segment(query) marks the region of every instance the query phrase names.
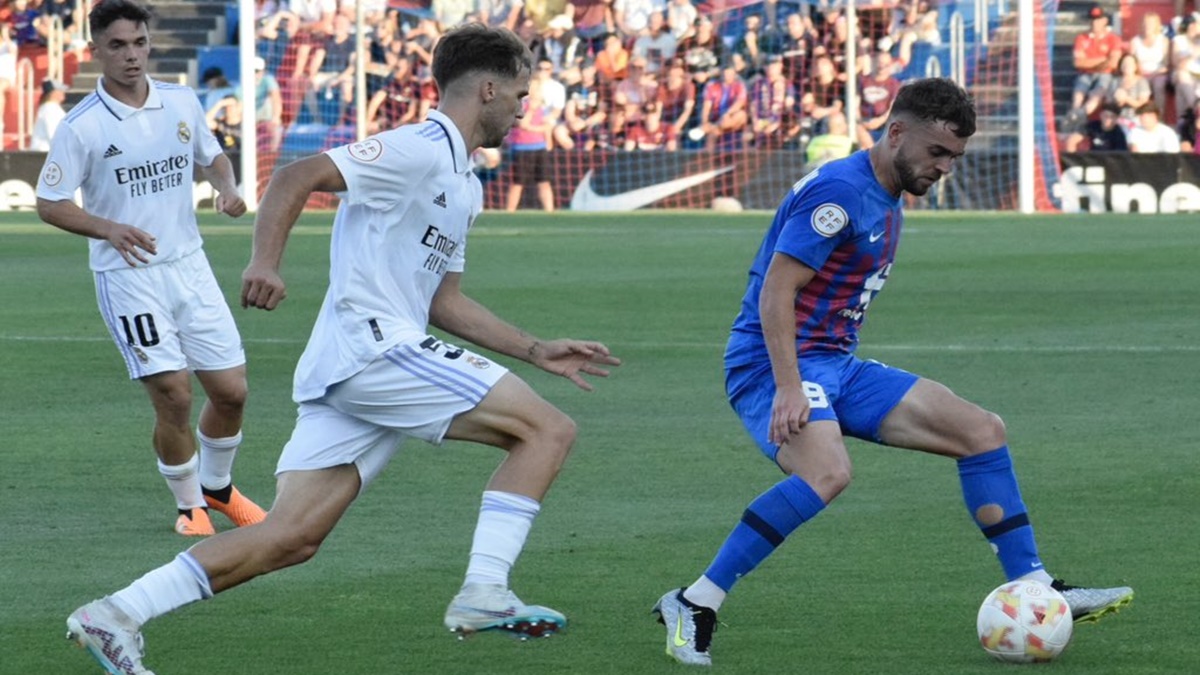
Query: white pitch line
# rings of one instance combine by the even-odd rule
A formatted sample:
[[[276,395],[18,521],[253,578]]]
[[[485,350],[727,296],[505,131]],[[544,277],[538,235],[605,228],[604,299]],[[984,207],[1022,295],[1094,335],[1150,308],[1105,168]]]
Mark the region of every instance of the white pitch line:
[[[868,354],[878,351],[905,352],[1009,353],[1044,353],[1048,354],[1067,353],[1113,353],[1126,354],[1195,353],[1200,352],[1200,345],[976,345],[954,344],[947,345],[893,344],[868,344],[861,349]],[[111,338],[104,336],[44,336],[0,334],[0,341],[17,342],[73,343],[111,342]],[[724,343],[677,342],[631,342],[621,344],[630,348],[652,349],[657,348],[715,349],[724,349]],[[305,344],[307,340],[291,338],[247,338],[243,342],[253,344]]]

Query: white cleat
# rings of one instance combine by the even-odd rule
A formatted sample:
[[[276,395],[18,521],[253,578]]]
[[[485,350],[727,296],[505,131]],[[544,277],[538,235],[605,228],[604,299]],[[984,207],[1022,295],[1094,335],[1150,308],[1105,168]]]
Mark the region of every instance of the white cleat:
[[[1104,616],[1118,611],[1132,602],[1134,594],[1133,589],[1129,587],[1099,588],[1088,588],[1072,586],[1056,579],[1051,586],[1062,594],[1072,612],[1074,623],[1082,623],[1095,622]]]
[[[142,636],[134,622],[106,598],[94,601],[74,611],[67,619],[67,639],[73,640],[80,647],[87,650],[96,661],[111,675],[155,675],[142,666],[143,646]]]
[[[451,602],[445,614],[444,625],[461,639],[482,631],[497,630],[508,632],[523,640],[532,637],[548,637],[566,627],[566,619],[564,615],[550,608],[523,603],[513,592],[503,585],[481,584],[466,584]]]
[[[677,589],[666,592],[651,611],[659,615],[658,621],[666,626],[666,654],[682,664],[706,666],[712,666],[710,650],[712,637],[717,625],[716,612],[710,608],[692,604],[683,597],[683,589]]]

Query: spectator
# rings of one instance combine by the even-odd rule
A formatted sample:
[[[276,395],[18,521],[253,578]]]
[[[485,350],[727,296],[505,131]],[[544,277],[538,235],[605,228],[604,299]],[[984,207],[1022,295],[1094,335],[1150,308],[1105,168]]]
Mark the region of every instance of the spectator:
[[[613,95],[613,106],[624,109],[626,121],[631,124],[640,122],[644,108],[647,104],[654,103],[657,97],[658,83],[656,77],[647,71],[645,58],[635,57],[630,60],[627,77],[616,85]]]
[[[201,101],[204,108],[207,111],[214,107],[221,99],[234,92],[234,88],[228,80],[220,67],[213,66],[205,69],[201,76],[201,83],[204,94]]]
[[[618,33],[628,40],[632,40],[645,34],[649,31],[651,14],[661,14],[667,8],[666,0],[614,0],[613,7],[613,12],[615,28]]]
[[[372,134],[393,129],[416,120],[419,109],[420,93],[419,85],[413,76],[411,60],[405,58],[397,61],[393,68],[391,80],[371,98],[367,108],[368,132]]]
[[[431,0],[430,8],[434,18],[440,26],[448,28],[464,23],[475,10],[475,0]]]
[[[831,7],[822,11],[823,20],[814,24],[817,35],[817,46],[824,49],[824,53],[831,58],[839,72],[846,72],[846,45],[850,37],[850,32],[843,10]]]
[[[10,23],[12,30],[12,36],[19,47],[34,46],[45,46],[45,41],[39,28],[41,21],[41,15],[38,9],[30,7],[28,0],[12,0],[12,15],[10,19]]]
[[[1065,152],[1091,151],[1095,152],[1110,151],[1117,151],[1124,152],[1129,150],[1127,135],[1120,122],[1120,109],[1115,103],[1106,103],[1101,107],[1098,119],[1088,121],[1084,129],[1070,134],[1065,141]]]
[[[740,56],[746,64],[746,71],[743,77],[753,77],[763,72],[768,53],[765,53],[760,43],[761,19],[758,15],[751,14],[745,17],[743,30],[734,43],[732,51],[734,55]]]
[[[595,64],[597,71],[597,77],[602,86],[613,88],[617,80],[621,80],[626,77],[628,69],[629,53],[623,46],[620,38],[616,34],[611,34],[605,39],[604,48],[595,58]]]
[[[268,151],[273,152],[277,150],[281,142],[283,127],[282,117],[283,111],[283,104],[280,86],[274,75],[267,71],[265,58],[256,57],[254,61],[255,83],[254,99],[256,103],[255,116],[259,148]]]
[[[515,32],[524,6],[523,0],[478,0],[479,12],[479,18],[481,22],[491,26],[502,27]]]
[[[270,72],[275,73],[281,72],[284,65],[284,58],[293,39],[298,33],[301,23],[298,17],[290,11],[280,10],[273,13],[262,15],[259,21],[257,35],[257,51],[266,61]]]
[[[784,77],[783,60],[780,55],[773,55],[766,58],[764,75],[754,80],[751,88],[749,109],[750,115],[750,127],[747,132],[747,140],[757,147],[772,148],[781,147],[798,134],[799,129],[795,116],[798,104],[795,87]]]
[[[552,130],[556,121],[546,107],[542,95],[542,83],[534,78],[529,85],[529,93],[525,102],[526,112],[509,134],[508,139],[512,153],[512,181],[507,195],[506,210],[512,212],[519,208],[525,185],[536,185],[537,196],[544,212],[551,212],[555,209],[550,170],[549,143]]]
[[[1169,58],[1171,43],[1164,31],[1160,15],[1155,12],[1148,12],[1142,16],[1142,33],[1133,37],[1130,43],[1130,52],[1137,58],[1142,76],[1150,83],[1153,100],[1162,115],[1165,111],[1168,85],[1170,80]]]
[[[1138,124],[1129,132],[1128,141],[1130,150],[1135,153],[1178,153],[1181,149],[1180,139],[1177,133],[1167,125],[1161,123],[1157,108],[1152,104],[1147,104],[1138,110]]]
[[[908,66],[912,61],[912,52],[915,44],[925,44],[938,47],[942,44],[940,31],[938,27],[938,9],[930,8],[926,0],[914,0],[905,13],[903,23],[893,41],[898,45],[897,59],[902,66]]]
[[[1148,103],[1154,103],[1152,99],[1152,89],[1148,80],[1142,76],[1140,67],[1135,56],[1131,53],[1122,55],[1119,64],[1119,75],[1114,79],[1105,95],[1105,102],[1110,102],[1119,107],[1121,117],[1132,120],[1136,116],[1136,112]],[[1160,107],[1155,102],[1155,108]]]
[[[538,80],[541,86],[541,93],[545,105],[555,121],[560,120],[566,105],[566,93],[565,86],[555,78],[553,63],[547,58],[541,58],[536,63],[536,72],[533,77]]]
[[[667,9],[667,21],[671,35],[675,38],[677,44],[694,33],[696,21],[699,15],[691,0],[670,0]]]
[[[41,19],[38,24],[39,33],[43,41],[47,39],[56,16],[61,22],[63,33],[63,44],[66,49],[83,49],[87,44],[82,35],[79,24],[75,19],[78,11],[77,0],[42,0],[40,8]]]
[[[784,71],[787,78],[800,90],[810,77],[809,70],[816,43],[816,33],[809,18],[798,13],[794,13],[787,16],[785,27],[786,31],[781,49],[781,53],[784,58]]]
[[[1195,13],[1182,16],[1180,23],[1180,33],[1176,35],[1172,42],[1172,68],[1175,87],[1175,96],[1177,117],[1181,117],[1197,103],[1197,81],[1200,81],[1200,21]]]
[[[4,132],[5,109],[9,90],[15,85],[17,74],[17,62],[18,46],[11,36],[11,29],[10,24],[0,21],[0,153],[5,149]]]
[[[574,67],[578,56],[580,40],[570,33],[573,26],[570,16],[563,13],[550,19],[540,41],[538,50],[533,53],[537,59],[549,59],[553,65],[555,76],[559,75],[564,71]]]
[[[337,13],[338,0],[290,0],[289,9],[298,24],[290,40],[296,45],[294,68],[292,72],[293,79],[303,79],[318,70],[309,64],[313,53],[322,46],[325,37],[334,32],[334,17]]]
[[[615,27],[612,11],[612,0],[573,0],[568,6],[574,26],[575,33],[581,41],[584,55],[596,55],[606,44],[605,38],[614,33]]]
[[[808,84],[808,89],[802,94],[801,105],[803,115],[802,124],[812,136],[826,133],[826,119],[831,113],[843,111],[845,85],[838,75],[831,57],[827,55],[816,56],[814,72]]]
[[[695,33],[691,36],[680,41],[678,49],[689,69],[692,73],[701,72],[710,72],[726,63],[726,49],[722,38],[716,33],[712,20],[706,16],[702,16],[697,20]]]
[[[861,149],[870,149],[883,134],[892,104],[902,84],[893,75],[893,61],[890,53],[885,51],[877,51],[872,58],[872,72],[860,80],[860,106],[857,133],[858,144]]]
[[[839,110],[828,114],[826,125],[827,129],[826,133],[816,135],[808,143],[805,149],[806,155],[807,168],[815,168],[829,161],[847,157],[852,153],[853,142],[849,135],[849,126],[844,113]]]
[[[323,44],[313,51],[309,67],[309,82],[305,94],[306,103],[315,121],[339,125],[346,102],[350,102],[354,78],[354,68],[356,41],[352,39],[350,18],[338,13],[333,20],[334,32],[324,40]],[[330,103],[325,110],[319,109],[318,97]]]
[[[1196,154],[1200,154],[1200,120],[1200,102],[1196,105],[1179,121],[1179,134],[1181,141],[1181,151]]]
[[[594,65],[586,64],[580,69],[580,81],[567,88],[567,97],[563,122],[555,127],[554,139],[556,146],[568,150],[578,147],[583,150],[590,151],[596,148],[600,138],[606,135],[605,126],[607,122],[607,103],[596,80],[596,69]]]
[[[663,121],[674,129],[675,137],[679,137],[687,126],[695,109],[696,95],[696,86],[688,75],[681,60],[676,59],[670,62],[665,80],[660,83],[657,97],[661,104]]]
[[[417,23],[404,37],[407,54],[418,61],[414,64],[420,71],[432,65],[434,47],[441,33],[436,21],[430,18],[424,17],[419,19]]]
[[[614,106],[610,108],[606,126],[597,141],[597,148],[605,150],[622,150],[626,144],[629,128],[624,107]]]
[[[206,119],[209,129],[216,138],[223,151],[236,151],[240,146],[242,134],[241,129],[241,124],[243,109],[242,103],[236,91],[232,89],[227,89],[225,95],[210,108],[206,110]]]
[[[42,96],[36,115],[31,137],[30,150],[42,152],[48,152],[50,148],[50,143],[59,124],[66,114],[62,104],[65,101],[67,86],[54,80],[45,80],[42,84]]]
[[[643,108],[640,121],[631,125],[623,148],[627,151],[639,150],[646,151],[661,150],[674,151],[677,147],[676,135],[672,126],[662,123],[662,107],[655,103],[648,103]]]
[[[426,119],[428,112],[436,108],[440,99],[440,93],[434,80],[430,69],[418,70],[417,77],[419,86],[420,98],[417,117],[420,121]]]
[[[635,40],[632,52],[632,56],[644,58],[647,63],[647,72],[659,74],[665,71],[665,65],[673,59],[676,53],[677,45],[674,37],[670,32],[664,16],[660,11],[650,14],[646,32]]]
[[[1122,52],[1122,40],[1109,28],[1109,18],[1102,6],[1096,3],[1088,11],[1090,28],[1076,37],[1073,50],[1074,65],[1078,73],[1074,85],[1071,107],[1064,125],[1069,129],[1081,126],[1100,103],[1104,92],[1110,87],[1117,64]]]
[[[731,65],[726,65],[721,71],[721,76],[707,84],[704,90],[700,119],[707,149],[726,149],[740,142],[742,131],[746,128],[748,121],[747,105],[748,101],[748,94],[744,83]]]

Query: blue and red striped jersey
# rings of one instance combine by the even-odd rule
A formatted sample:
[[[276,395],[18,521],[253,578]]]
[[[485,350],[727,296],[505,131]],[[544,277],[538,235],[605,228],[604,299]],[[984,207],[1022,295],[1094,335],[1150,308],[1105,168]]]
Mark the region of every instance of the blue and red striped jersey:
[[[749,282],[724,355],[727,367],[768,360],[758,303],[766,272],[775,253],[785,254],[817,271],[815,277],[796,294],[795,303],[797,353],[812,351],[853,352],[858,342],[858,332],[870,302],[884,285],[895,256],[903,223],[902,200],[881,187],[873,171],[868,152],[862,151],[822,166],[798,181],[782,202],[749,271]]]

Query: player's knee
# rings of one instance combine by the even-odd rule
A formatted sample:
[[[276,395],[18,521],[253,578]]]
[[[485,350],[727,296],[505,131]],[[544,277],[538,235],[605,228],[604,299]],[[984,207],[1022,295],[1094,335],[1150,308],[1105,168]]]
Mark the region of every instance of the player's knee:
[[[827,505],[848,487],[852,479],[852,467],[848,461],[842,461],[823,466],[802,477]]]
[[[577,436],[577,425],[574,420],[555,408],[552,413],[544,416],[539,422],[538,434],[543,441],[542,446],[552,449],[560,459],[565,459],[574,443]]]
[[[301,564],[311,559],[315,556],[324,540],[325,536],[300,527],[291,526],[277,527],[272,528],[268,524],[265,528],[271,533],[261,539],[270,552],[270,556],[273,562],[272,567],[276,569]]]
[[[248,394],[248,389],[244,380],[242,380],[213,393],[209,399],[212,404],[220,413],[228,415],[240,415],[244,409]]]
[[[1007,443],[1005,425],[1001,417],[994,413],[984,410],[980,417],[980,421],[974,427],[967,454],[972,455],[984,453],[999,448]]]
[[[190,419],[193,399],[190,387],[176,386],[154,388],[151,395],[159,423],[174,426],[188,426]]]

